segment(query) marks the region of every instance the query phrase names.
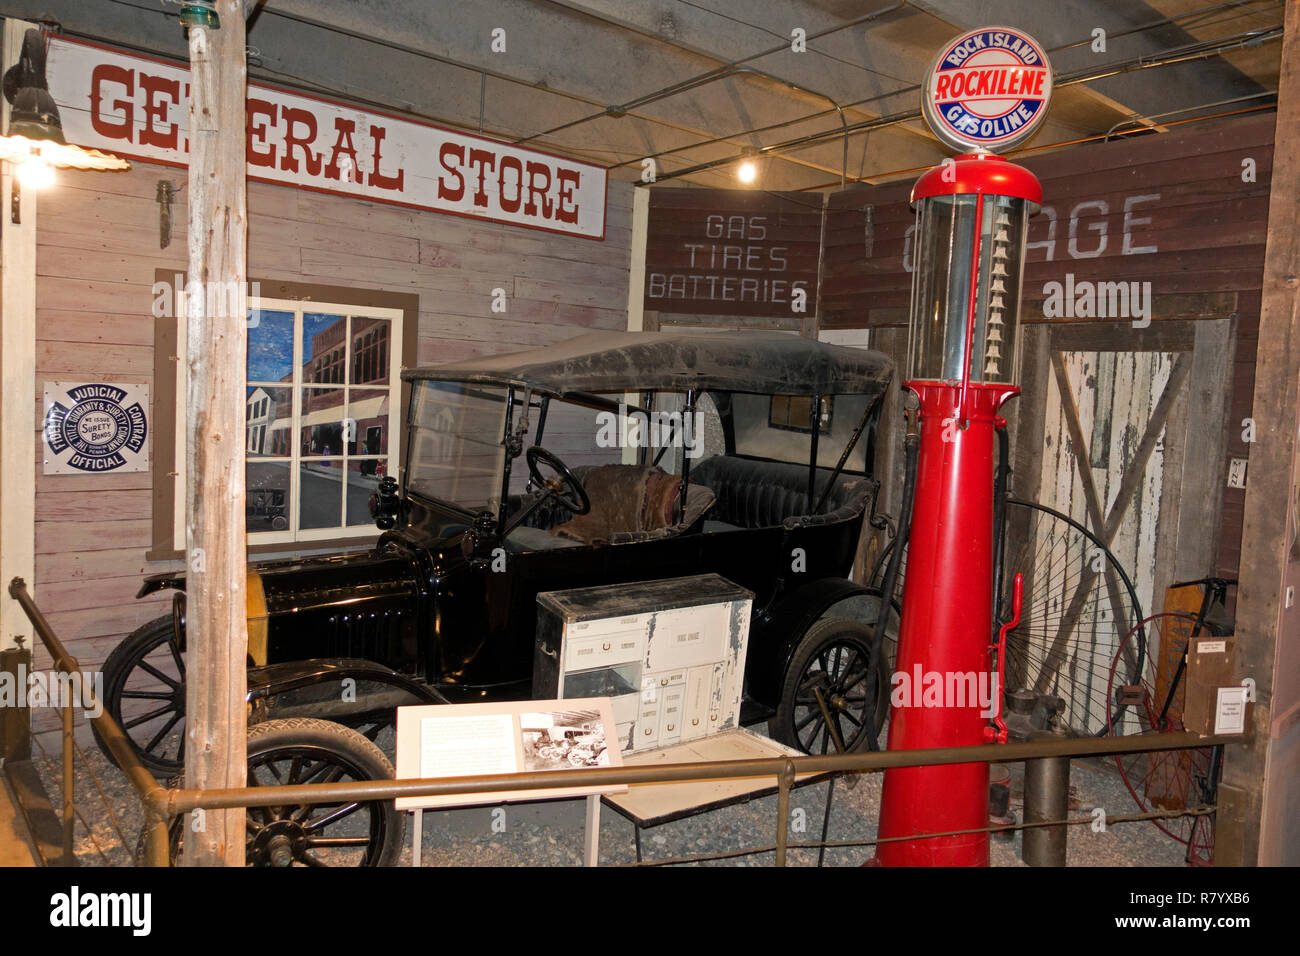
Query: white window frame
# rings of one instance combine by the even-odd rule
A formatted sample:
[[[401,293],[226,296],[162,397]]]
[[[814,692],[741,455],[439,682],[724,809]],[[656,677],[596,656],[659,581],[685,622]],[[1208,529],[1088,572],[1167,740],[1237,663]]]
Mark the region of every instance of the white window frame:
[[[378,533],[373,523],[312,529],[299,529],[300,505],[301,426],[303,373],[302,364],[302,320],[305,312],[389,320],[389,376],[388,450],[382,455],[347,455],[345,442],[340,463],[343,474],[341,494],[343,501],[342,519],[346,521],[347,463],[350,458],[386,458],[388,475],[396,475],[402,463],[401,450],[403,445],[400,371],[402,366],[403,310],[298,299],[282,299],[249,296],[249,310],[281,311],[294,313],[293,382],[273,386],[291,388],[293,410],[289,461],[290,483],[288,506],[290,525],[287,530],[247,533],[247,545],[308,543],[329,540],[373,537]],[[186,545],[185,525],[187,469],[185,400],[188,374],[187,324],[182,310],[177,325],[177,350],[182,359],[176,363],[176,385],[177,405],[175,441],[176,457],[173,527],[173,548],[182,552]],[[352,365],[353,336],[345,335],[344,383],[335,387],[346,390],[356,387],[376,389],[384,386],[373,383],[361,386],[346,385]],[[246,414],[246,396],[241,406],[241,417]],[[246,431],[241,447],[247,448]]]

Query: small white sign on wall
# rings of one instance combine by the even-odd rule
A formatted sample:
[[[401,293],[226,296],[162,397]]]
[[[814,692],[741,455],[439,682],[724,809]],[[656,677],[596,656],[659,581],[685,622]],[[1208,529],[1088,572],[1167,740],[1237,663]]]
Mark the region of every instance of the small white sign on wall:
[[[149,470],[148,431],[149,385],[133,383],[75,383],[48,381],[44,385],[44,474],[80,474],[142,472]]]

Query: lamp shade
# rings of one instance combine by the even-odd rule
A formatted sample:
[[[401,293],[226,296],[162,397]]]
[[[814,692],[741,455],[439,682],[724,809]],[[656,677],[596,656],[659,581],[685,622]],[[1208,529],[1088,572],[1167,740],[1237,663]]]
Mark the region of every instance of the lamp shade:
[[[36,158],[51,167],[102,170],[123,170],[129,168],[129,163],[113,155],[67,143],[64,134],[58,108],[48,89],[45,67],[44,41],[39,29],[26,30],[18,62],[3,74],[3,94],[11,106],[7,135],[0,136],[0,161],[23,162]]]
[[[64,144],[65,140],[58,108],[49,92],[46,78],[44,46],[40,31],[33,29],[25,32],[19,61],[3,75],[3,94],[11,106],[7,135]]]

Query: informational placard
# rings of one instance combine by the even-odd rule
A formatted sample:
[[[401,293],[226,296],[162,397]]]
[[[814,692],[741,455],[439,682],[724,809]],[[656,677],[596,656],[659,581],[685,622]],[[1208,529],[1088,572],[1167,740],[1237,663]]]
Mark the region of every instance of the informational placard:
[[[595,239],[604,238],[607,172],[599,166],[326,99],[252,82],[248,83],[246,133],[248,177],[252,179]],[[47,41],[48,88],[60,110],[67,141],[137,159],[181,166],[188,165],[189,70],[183,65],[56,35]]]
[[[1247,688],[1243,686],[1217,687],[1214,735],[1244,733],[1246,729],[1246,720],[1248,697]]]
[[[396,774],[398,779],[427,779],[543,771],[557,771],[623,766],[609,697],[561,700],[402,707],[398,709]],[[396,807],[403,810],[561,798],[627,792],[625,784],[538,790],[507,790],[461,795],[397,798]]]
[[[651,191],[646,256],[644,308],[665,313],[775,317],[811,317],[816,311],[818,261],[822,237],[822,204],[818,195],[798,193],[759,193],[748,190],[702,189],[656,189]]]
[[[45,474],[91,474],[149,471],[148,435],[149,385],[129,383],[46,381],[44,388],[43,446]]]

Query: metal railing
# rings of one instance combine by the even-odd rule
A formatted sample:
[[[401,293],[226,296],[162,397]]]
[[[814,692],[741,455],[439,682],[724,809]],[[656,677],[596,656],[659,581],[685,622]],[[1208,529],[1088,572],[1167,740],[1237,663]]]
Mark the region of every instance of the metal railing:
[[[91,720],[143,805],[146,813],[146,859],[149,866],[168,866],[168,822],[177,815],[199,809],[203,810],[385,800],[403,797],[456,796],[505,791],[541,791],[564,788],[688,782],[709,779],[775,777],[778,790],[775,865],[786,865],[790,793],[798,775],[878,772],[895,768],[968,763],[1007,763],[1046,757],[1085,757],[1200,748],[1248,741],[1246,736],[1202,736],[1187,732],[1108,737],[1055,739],[1015,743],[828,755],[699,762],[640,767],[619,767],[540,771],[458,777],[263,786],[217,789],[166,789],[143,767],[122,730],[105,711]],[[9,594],[20,603],[59,669],[69,674],[81,674],[79,666],[59,640],[18,577],[9,586]],[[71,735],[72,704],[64,702],[64,850],[71,859],[72,822]],[[949,834],[912,835],[904,839],[922,839]],[[1186,812],[1209,812],[1210,808],[1192,808]],[[1132,819],[1149,819],[1152,814],[1137,814]],[[83,696],[89,696],[83,674]],[[1078,822],[1064,819],[1060,826]]]
[[[32,598],[22,577],[15,577],[9,584],[8,592],[21,606],[50,656],[56,669],[77,679],[73,684],[81,689],[82,701],[74,701],[70,694],[62,702],[62,763],[61,767],[63,856],[66,862],[72,863],[75,824],[74,753],[74,707],[80,704],[141,802],[146,816],[145,858],[150,866],[168,866],[168,818],[161,813],[166,791],[141,763],[122,730],[95,698],[77,659],[68,652]],[[88,716],[97,709],[98,716]]]

